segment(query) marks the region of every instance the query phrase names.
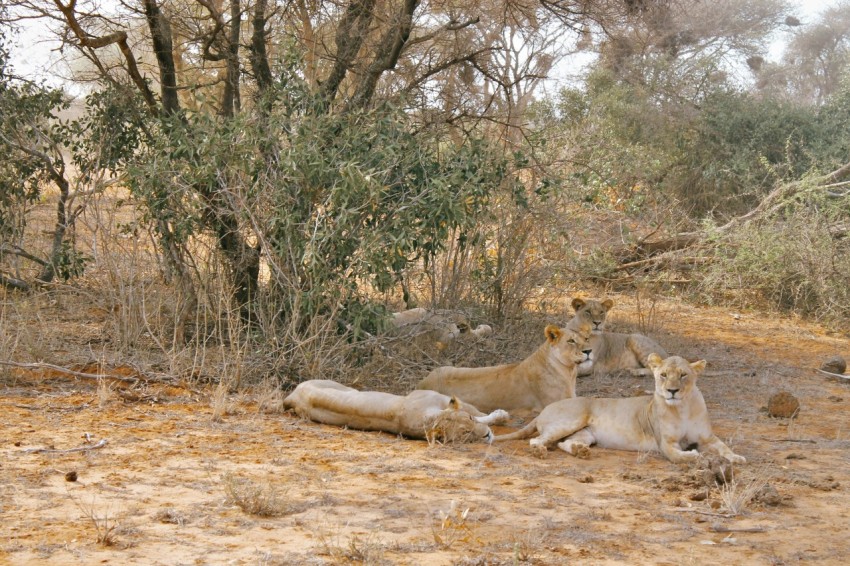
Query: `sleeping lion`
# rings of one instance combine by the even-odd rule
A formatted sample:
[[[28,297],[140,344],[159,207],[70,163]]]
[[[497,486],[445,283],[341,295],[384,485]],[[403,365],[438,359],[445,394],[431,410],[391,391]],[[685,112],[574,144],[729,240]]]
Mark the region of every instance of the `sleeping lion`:
[[[493,441],[503,441],[530,437],[536,432],[538,436],[529,441],[534,455],[545,457],[549,446],[556,443],[559,448],[575,456],[588,458],[590,446],[595,444],[604,448],[638,451],[659,451],[669,460],[676,463],[695,461],[701,452],[713,452],[726,458],[733,463],[745,463],[747,459],[735,453],[713,434],[704,399],[695,383],[707,364],[704,360],[690,363],[677,355],[663,359],[655,353],[648,356],[648,363],[655,376],[655,391],[653,395],[628,398],[579,398],[562,400],[548,406],[525,427],[511,434],[496,436]]]
[[[538,412],[554,401],[575,396],[575,386],[577,365],[590,358],[590,351],[585,345],[591,333],[590,324],[580,320],[563,329],[549,324],[544,331],[546,341],[533,353],[521,362],[491,367],[469,368],[446,366],[435,369],[416,386],[418,390],[428,389],[455,396],[485,411],[491,411],[501,408],[507,410],[529,410]]]
[[[575,297],[571,304],[576,313],[575,318],[580,318],[591,324],[593,331],[588,346],[593,352],[592,359],[579,366],[578,375],[583,376],[595,373],[607,373],[624,369],[630,370],[633,375],[651,375],[646,362],[650,353],[656,353],[663,357],[667,357],[667,352],[653,339],[639,333],[620,333],[604,331],[608,311],[612,308],[613,302],[610,298],[603,301],[592,299],[584,299]]]
[[[473,406],[448,396],[432,391],[415,391],[404,397],[381,392],[362,392],[330,380],[310,380],[299,384],[283,402],[285,409],[293,409],[299,416],[323,423],[355,429],[384,431],[412,438],[424,438],[432,442],[437,440],[448,442],[484,440],[489,443],[493,436],[488,424],[501,424],[509,419],[508,413],[500,409],[486,415]]]

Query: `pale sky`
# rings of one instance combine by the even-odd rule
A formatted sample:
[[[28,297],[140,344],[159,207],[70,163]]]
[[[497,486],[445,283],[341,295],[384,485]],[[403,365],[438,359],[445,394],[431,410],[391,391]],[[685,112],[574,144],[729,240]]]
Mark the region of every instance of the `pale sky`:
[[[56,86],[64,82],[61,77],[65,72],[65,66],[60,60],[60,55],[54,52],[58,44],[54,42],[43,39],[46,35],[45,23],[32,20],[12,43],[12,53],[11,62],[18,74],[33,78],[41,78]],[[789,3],[796,8],[791,11],[800,18],[804,24],[813,21],[821,11],[834,4],[837,0],[797,0]],[[775,49],[771,49],[770,58],[778,58],[781,54],[781,43]]]

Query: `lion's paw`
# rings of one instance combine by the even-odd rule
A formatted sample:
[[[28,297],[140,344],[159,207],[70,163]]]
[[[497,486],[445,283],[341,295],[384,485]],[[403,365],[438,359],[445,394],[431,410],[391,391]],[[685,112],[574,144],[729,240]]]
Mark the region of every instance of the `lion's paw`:
[[[538,458],[543,459],[547,458],[548,454],[548,448],[543,444],[532,440],[530,443],[530,448],[532,455]]]
[[[745,457],[735,454],[730,455],[726,458],[731,462],[735,464],[746,464],[747,461]]]
[[[492,424],[504,424],[510,420],[510,414],[506,411],[501,409],[497,409],[489,415],[492,420]]]
[[[590,448],[588,445],[581,443],[577,443],[572,446],[570,453],[574,456],[581,459],[589,459],[591,455]]]
[[[701,457],[700,453],[696,450],[688,450],[686,451],[682,451],[672,460],[679,463],[689,463],[698,461]]]

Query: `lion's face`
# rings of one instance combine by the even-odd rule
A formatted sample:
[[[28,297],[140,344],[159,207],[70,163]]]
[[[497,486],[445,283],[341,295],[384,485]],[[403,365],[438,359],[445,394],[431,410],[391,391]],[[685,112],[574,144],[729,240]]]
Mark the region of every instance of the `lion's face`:
[[[647,365],[653,371],[655,379],[655,394],[661,397],[667,405],[678,405],[689,398],[695,386],[697,378],[702,372],[706,365],[705,359],[691,363],[678,356],[673,356],[663,359],[657,354],[652,353],[647,360]]]
[[[591,325],[585,321],[581,321],[577,328],[560,328],[554,325],[548,325],[545,330],[546,337],[556,357],[565,365],[576,365],[581,363],[590,359],[590,350],[584,348],[591,335]]]
[[[576,297],[572,300],[571,304],[576,314],[575,316],[589,323],[594,333],[598,333],[602,331],[606,320],[608,311],[613,307],[613,300],[607,299],[601,301],[594,299],[584,299]]]
[[[457,401],[454,397],[449,407],[444,410],[426,426],[426,439],[432,443],[436,441],[443,443],[456,443],[475,442],[483,440],[489,443],[493,437],[492,432],[488,425],[478,422],[467,412],[457,409]]]

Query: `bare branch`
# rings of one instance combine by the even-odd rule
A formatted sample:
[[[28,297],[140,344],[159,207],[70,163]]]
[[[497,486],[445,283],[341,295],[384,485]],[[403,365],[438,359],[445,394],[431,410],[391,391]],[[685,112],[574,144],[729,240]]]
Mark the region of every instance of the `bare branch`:
[[[399,13],[386,32],[379,44],[380,48],[384,49],[383,53],[376,53],[374,60],[369,66],[364,77],[361,81],[353,98],[346,109],[360,108],[365,107],[372,98],[378,81],[383,73],[395,67],[402,50],[410,35],[413,24],[413,14],[420,0],[405,0]]]
[[[95,49],[116,43],[125,59],[132,80],[141,93],[150,111],[154,114],[158,112],[156,101],[145,80],[140,73],[135,57],[129,46],[127,34],[122,31],[113,33],[99,38],[91,35],[84,31],[78,21],[75,12],[76,0],[71,0],[67,6],[63,5],[60,0],[53,1],[65,17],[65,21],[74,33],[78,40],[81,47],[85,47]]]
[[[361,47],[374,15],[375,0],[350,0],[348,8],[337,29],[336,40],[337,50],[335,64],[322,89],[325,111],[329,108],[331,103],[336,96],[339,88]]]

